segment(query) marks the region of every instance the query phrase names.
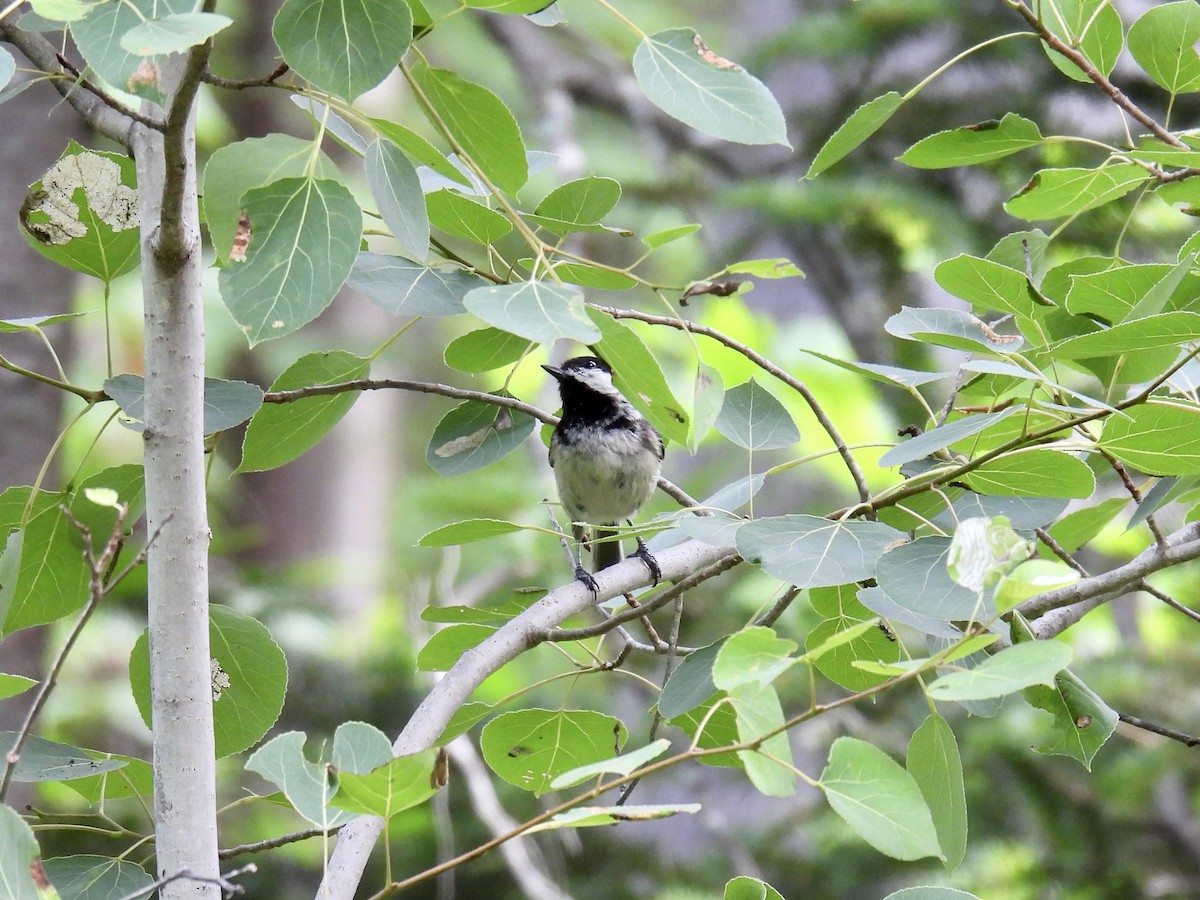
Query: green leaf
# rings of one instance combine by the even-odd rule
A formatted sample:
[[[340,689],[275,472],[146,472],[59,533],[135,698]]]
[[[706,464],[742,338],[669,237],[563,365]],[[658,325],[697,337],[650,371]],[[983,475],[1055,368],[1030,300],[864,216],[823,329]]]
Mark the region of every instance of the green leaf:
[[[902,307],[901,311],[889,318],[885,324],[885,331],[897,337],[972,352],[982,349],[1002,353],[1015,352],[1021,348],[1023,340],[1019,335],[1000,334],[985,322],[965,311],[952,309]]]
[[[223,146],[213,153],[205,167],[203,179],[203,211],[211,243],[219,260],[227,259],[238,230],[245,192],[285,179],[305,176],[312,164],[315,177],[335,180],[339,177],[336,167],[324,153],[317,153],[316,164],[312,163],[314,143],[277,132],[264,137],[247,139]]]
[[[722,900],[785,900],[781,894],[765,882],[746,876],[739,876],[726,883]]]
[[[933,169],[980,164],[1002,158],[1041,143],[1043,139],[1036,123],[1010,112],[1000,120],[992,120],[934,134],[916,143],[897,159],[914,168]]]
[[[1132,163],[1110,165],[1097,169],[1074,168],[1044,169],[1038,172],[1022,190],[1005,204],[1006,211],[1018,218],[1029,220],[1062,218],[1095,208],[1122,197],[1151,178],[1144,169]]]
[[[365,251],[359,253],[347,281],[348,286],[382,309],[394,315],[436,317],[460,314],[465,311],[463,300],[467,293],[487,283],[484,279],[454,264],[428,266],[397,256],[388,256]]]
[[[1001,580],[996,589],[995,602],[998,610],[1003,612],[1013,608],[1028,599],[1041,593],[1063,587],[1080,580],[1081,574],[1064,562],[1054,559],[1033,559],[1023,562]]]
[[[263,391],[257,386],[245,382],[206,378],[204,382],[204,402],[202,428],[205,434],[212,434],[229,429],[250,418],[261,408],[263,400]],[[127,417],[137,424],[135,430],[140,431],[145,420],[144,399],[145,382],[141,375],[122,374],[104,381],[104,390]]]
[[[1052,714],[1052,731],[1048,740],[1035,748],[1038,752],[1068,756],[1077,760],[1090,771],[1092,759],[1115,730],[1119,715],[1081,680],[1067,669],[1056,676],[1052,687],[1035,686],[1025,690],[1023,696],[1032,705]]]
[[[1052,14],[1043,17],[1044,23],[1069,46],[1077,49],[1105,76],[1110,75],[1124,46],[1124,27],[1120,15],[1108,0],[1056,0]],[[1058,69],[1076,81],[1091,83],[1091,78],[1074,63],[1043,43],[1046,54]]]
[[[376,815],[388,819],[401,812],[424,803],[438,791],[432,782],[438,750],[431,748],[415,754],[397,757],[367,773],[340,772],[338,776],[338,788],[330,803],[334,807],[365,815]]]
[[[964,476],[962,481],[970,488],[984,494],[1036,497],[1044,496],[1083,499],[1091,496],[1096,486],[1095,477],[1087,463],[1078,457],[1062,451],[1035,448],[1005,454],[986,463]]]
[[[982,592],[1031,556],[1036,545],[1015,531],[1004,516],[967,518],[960,521],[955,529],[947,562],[947,571],[955,582],[975,592]]]
[[[892,528],[875,522],[836,522],[814,516],[790,515],[756,520],[744,525],[737,531],[737,548],[747,560],[761,560],[762,568],[773,576],[800,587],[817,587],[843,584],[873,577],[878,559],[890,546],[904,541],[904,534]]]
[[[88,599],[88,572],[81,554],[81,536],[57,506],[67,498],[63,494],[39,492],[33,501],[28,519],[23,518],[32,488],[13,487],[0,494],[0,532],[9,535],[0,571],[7,576],[0,604],[8,603],[1,633],[6,634],[27,627],[52,622],[81,608]]]
[[[133,757],[90,750],[86,752],[94,759],[102,761],[115,761],[123,764],[118,768],[92,776],[70,780],[64,784],[93,805],[109,800],[136,798],[143,802],[150,802],[153,794],[154,769],[151,763]]]
[[[501,714],[487,724],[480,734],[480,749],[489,767],[506,782],[539,796],[549,789],[555,778],[573,769],[610,759],[618,753],[626,738],[625,726],[618,719],[589,710],[555,710],[529,709]]]
[[[578,263],[560,263],[554,267],[555,274],[562,280],[568,283],[604,290],[624,290],[636,286],[637,282],[634,278],[621,272]]]
[[[119,42],[122,48],[133,55],[142,57],[183,52],[193,46],[203,43],[232,24],[232,20],[226,16],[214,13],[189,12],[179,14],[167,15],[145,21],[121,35]]]
[[[757,879],[746,876],[739,876],[726,883],[722,900],[784,900],[783,896],[768,884]]]
[[[644,236],[642,240],[645,245],[653,250],[674,242],[695,233],[702,227],[698,224],[685,224],[660,230]]]
[[[40,682],[33,679],[18,675],[0,673],[0,699],[6,699],[21,694]]]
[[[692,424],[688,436],[687,445],[690,452],[695,453],[700,443],[709,433],[715,425],[724,402],[725,390],[722,378],[717,369],[699,359],[694,383]]]
[[[891,676],[878,674],[856,667],[855,663],[862,661],[892,663],[900,659],[901,649],[897,641],[876,622],[859,622],[830,618],[819,622],[809,633],[805,642],[806,650],[813,656],[813,663],[820,672],[836,684],[853,691],[861,691],[884,682]],[[849,639],[834,642],[840,636]]]
[[[1069,338],[1059,343],[1054,349],[1055,356],[1065,359],[1083,359],[1102,356],[1122,355],[1142,350],[1174,345],[1189,341],[1200,339],[1200,314],[1183,311],[1163,313],[1120,323],[1104,330]]]
[[[496,629],[485,625],[469,623],[451,625],[436,632],[418,653],[416,664],[418,671],[448,671],[457,662],[464,652],[473,648],[494,634]]]
[[[946,720],[935,713],[929,716],[914,733],[908,748],[906,768],[916,783],[930,809],[939,844],[944,854],[946,869],[955,869],[965,856],[967,840],[967,811],[962,763],[954,734]]]
[[[1125,318],[1141,298],[1170,271],[1171,266],[1154,264],[1150,265],[1121,265],[1094,273],[1073,275],[1070,279],[1070,288],[1064,301],[1068,312],[1077,315],[1094,315],[1111,322],[1118,322]]]
[[[126,765],[123,761],[111,759],[94,759],[87,750],[29,735],[23,743],[19,758],[13,770],[12,780],[19,783],[57,782],[88,777],[116,770]],[[4,731],[0,733],[0,758],[7,758],[13,750],[18,736],[16,732]]]
[[[1200,408],[1182,403],[1150,402],[1126,410],[1124,415],[1110,417],[1105,424],[1100,444],[1118,459],[1138,470],[1153,475],[1190,475],[1200,473]]]
[[[1055,521],[1048,529],[1049,534],[1067,553],[1073,553],[1098,535],[1101,531],[1130,502],[1128,497],[1115,497],[1100,501],[1094,505],[1076,510]]]
[[[344,118],[334,111],[326,104],[308,95],[293,92],[290,97],[291,101],[308,115],[312,122],[318,138],[327,135],[355,154],[361,157],[365,156],[368,150],[368,143],[357,130]],[[307,169],[303,174],[308,175]],[[341,180],[335,176],[334,180]]]
[[[853,372],[880,384],[910,388],[951,377],[949,372],[930,372],[908,369],[892,366],[843,360],[817,351],[801,348],[801,352],[811,355],[848,371]]]
[[[636,750],[610,759],[580,767],[566,772],[554,779],[550,786],[554,790],[559,790],[573,786],[593,778],[607,774],[626,776],[660,756],[670,748],[670,740],[660,739]]]
[[[699,812],[701,808],[700,804],[658,804],[656,805],[624,805],[608,807],[580,806],[554,816],[548,821],[528,829],[526,834],[562,828],[575,828],[614,825],[626,822],[637,822],[658,820],[680,814],[693,814]]]
[[[659,363],[638,334],[629,326],[595,310],[588,310],[589,319],[600,331],[600,339],[594,349],[613,367],[616,386],[647,418],[668,441],[684,444],[688,436],[688,416],[670,389]]]
[[[948,630],[944,623],[961,620],[977,620],[987,613],[986,607],[981,607],[976,593],[954,582],[946,570],[952,541],[943,537],[922,537],[889,550],[880,558],[876,571],[878,587],[898,606],[914,615],[902,617],[891,612],[884,613],[860,592],[858,598],[876,612],[925,630],[929,628],[927,622],[942,623],[930,633],[954,636],[958,631]]]
[[[837,130],[820,149],[804,178],[811,179],[822,173],[862,144],[887,122],[903,103],[904,99],[898,92],[891,91],[860,106]]]
[[[725,272],[731,274],[747,274],[757,278],[772,279],[795,277],[805,278],[804,273],[787,258],[765,258],[737,262],[726,266]]]
[[[559,337],[590,345],[600,339],[600,333],[587,314],[582,293],[569,288],[542,281],[529,281],[512,284],[478,287],[468,292],[463,301],[466,309],[490,325],[540,343],[551,343]]]
[[[503,102],[489,90],[465,80],[450,70],[422,67],[414,69],[413,78],[446,126],[470,159],[476,163],[488,179],[504,191],[515,193],[528,181],[528,166],[524,143],[515,119]]]
[[[284,59],[291,68],[313,85],[348,100],[353,100],[385,79],[397,65],[411,42],[413,21],[409,4],[378,0],[285,0],[274,21],[272,33]]]
[[[418,540],[417,545],[425,547],[452,546],[484,540],[526,529],[529,527],[503,520],[484,518],[479,518],[462,521],[436,529],[426,534]]]
[[[426,199],[430,220],[433,225],[449,234],[481,244],[492,244],[512,231],[512,224],[506,216],[455,191],[443,189],[432,193]]]
[[[800,432],[791,416],[781,402],[752,378],[750,381],[726,390],[721,408],[716,418],[715,425],[718,431],[733,443],[752,451],[790,447],[800,440]]]
[[[380,213],[404,255],[421,261],[427,256],[429,247],[429,222],[425,197],[415,170],[404,154],[394,144],[385,140],[375,140],[368,147],[365,160],[368,183],[379,208]]]
[[[914,860],[930,856],[943,858],[930,811],[913,777],[886,754],[865,741],[841,736],[832,744],[828,762],[819,783],[832,807],[851,827],[855,832],[877,850],[896,859]]]
[[[220,270],[219,282],[222,299],[252,346],[264,340],[282,337],[308,323],[327,307],[346,280],[358,256],[362,227],[362,212],[350,191],[338,181],[303,178],[288,178],[247,192],[243,198],[244,208],[253,230],[253,238],[246,252],[245,261],[231,262]]]
[[[1131,54],[1144,71],[1160,86],[1172,94],[1200,91],[1200,59],[1195,46],[1200,39],[1200,7],[1192,0],[1180,0],[1180,2],[1159,4],[1150,8],[1132,24],[1128,34],[1128,47]]]
[[[31,867],[38,861],[40,850],[32,830],[15,809],[7,805],[0,805],[0,883],[4,888],[7,900],[47,900],[46,896],[35,886],[31,874]]]
[[[737,737],[739,742],[761,741],[756,750],[738,750],[737,756],[756,789],[765,796],[786,797],[795,793],[797,776],[792,767],[792,756],[787,734],[782,730],[785,720],[779,697],[773,686],[750,679],[734,687],[729,695],[735,714]]]
[[[694,651],[684,658],[677,668],[672,672],[658,699],[657,708],[666,719],[673,719],[700,706],[717,691],[713,678],[713,667],[723,642],[719,641]]]
[[[537,216],[563,223],[568,226],[597,224],[613,209],[620,198],[621,188],[619,182],[607,177],[589,176],[556,187],[539,203],[534,212]],[[552,231],[561,234],[571,233],[572,228],[555,229],[551,227]]]
[[[965,891],[949,888],[930,886],[919,886],[899,890],[889,894],[883,900],[981,900],[975,895]]]
[[[100,900],[132,896],[150,896],[155,886],[155,879],[138,864],[122,859],[96,855],[73,855],[44,860],[44,871],[61,900]]]
[[[644,37],[633,56],[633,70],[639,84],[648,99],[669,115],[700,131],[728,141],[746,144],[779,144],[789,147],[783,113],[774,97],[762,83],[739,66],[714,54],[691,28],[676,28]]]
[[[523,15],[527,15],[541,10],[547,7],[546,0],[464,0],[464,5],[471,8],[486,10],[490,12]]]
[[[1036,684],[1051,686],[1055,683],[1055,676],[1070,663],[1072,652],[1068,645],[1055,641],[1037,641],[1018,644],[1000,651],[970,670],[952,672],[940,677],[929,686],[927,694],[936,700],[951,701],[979,700],[1005,696]]]
[[[435,429],[426,452],[426,460],[433,469],[443,475],[463,474],[490,465],[520,446],[534,429],[536,420],[526,414],[476,401],[465,401],[444,416]]]
[[[221,758],[242,752],[257,743],[275,723],[282,709],[288,678],[286,658],[266,627],[255,619],[226,606],[212,605],[209,610],[210,624],[209,628],[216,757]],[[151,725],[150,662],[147,633],[143,632],[135,644],[130,656],[130,681],[135,700],[147,726]]]
[[[22,232],[28,244],[49,259],[74,270],[109,282],[138,266],[140,250],[140,220],[134,160],[119,154],[88,150],[72,140],[62,155],[29,190],[20,211]]]
[[[470,179],[431,143],[421,135],[397,123],[388,120],[368,117],[367,121],[379,135],[399,147],[412,159],[428,167],[451,182],[464,186],[470,186]]]
[[[1024,407],[1011,406],[997,412],[972,414],[937,427],[896,445],[880,457],[879,466],[885,468],[900,465],[927,457],[940,450],[981,432],[1011,415]]]
[[[192,13],[197,5],[192,0],[129,0],[129,2],[97,4],[88,16],[71,24],[71,37],[87,65],[99,78],[116,88],[158,103],[165,99],[159,84],[159,70],[166,58],[141,56],[128,52],[121,44],[121,37],[147,20],[166,15]]]
[[[474,373],[487,372],[516,362],[530,348],[530,341],[502,330],[490,327],[473,331],[452,340],[446,347],[444,358],[447,365],[461,372]]]
[[[753,626],[734,633],[721,644],[712,668],[712,679],[717,689],[730,691],[744,685],[767,686],[798,661],[792,655],[798,646],[795,642],[778,637],[772,629],[760,626]]]
[[[309,397],[282,403],[267,403],[255,414],[246,430],[238,472],[263,471],[279,467],[298,457],[317,444],[349,410],[360,394],[357,390]],[[339,384],[365,378],[369,375],[369,360],[343,351],[314,352],[300,358],[285,370],[270,387],[271,392],[289,391],[309,387]]]
[[[933,273],[937,283],[951,294],[969,302],[976,313],[996,311],[1022,316],[1032,316],[1034,307],[1025,273],[982,258],[963,254],[939,264]]]
[[[34,14],[55,22],[71,22],[83,18],[97,6],[102,4],[103,0],[30,0],[30,5]],[[20,25],[23,31],[27,27],[22,21]]]
[[[276,736],[255,751],[246,763],[246,769],[256,773],[277,786],[299,814],[325,832],[355,818],[353,813],[329,809],[329,802],[336,790],[332,774],[325,766],[309,762],[302,751],[307,738],[303,732],[290,731]]]

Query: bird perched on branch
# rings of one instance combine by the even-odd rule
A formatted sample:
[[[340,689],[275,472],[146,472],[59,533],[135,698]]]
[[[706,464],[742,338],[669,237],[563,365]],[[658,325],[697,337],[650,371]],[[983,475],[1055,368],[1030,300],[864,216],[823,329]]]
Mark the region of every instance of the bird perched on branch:
[[[654,492],[664,451],[662,437],[615,387],[611,367],[600,358],[587,356],[569,359],[559,367],[542,366],[557,381],[562,401],[562,416],[550,440],[549,455],[562,505],[572,521],[575,538],[580,543],[576,555],[575,577],[595,594],[599,586],[583,566],[581,548],[587,534],[579,523],[610,527],[628,521]],[[594,572],[621,561],[621,550],[613,532],[597,527],[591,541]],[[635,555],[644,561],[657,584],[662,571],[639,536]]]

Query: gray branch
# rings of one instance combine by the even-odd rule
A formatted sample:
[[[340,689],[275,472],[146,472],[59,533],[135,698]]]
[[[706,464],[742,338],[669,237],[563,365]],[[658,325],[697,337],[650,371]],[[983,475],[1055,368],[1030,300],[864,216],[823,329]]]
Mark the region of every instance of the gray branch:
[[[398,757],[433,747],[453,715],[489,675],[543,640],[548,632],[570,617],[588,609],[596,602],[591,593],[577,581],[552,591],[475,648],[467,651],[426,696],[394,743],[393,751]],[[340,833],[328,866],[326,877],[315,896],[324,900],[353,900],[369,856],[383,828],[382,818],[365,816],[348,823]],[[679,580],[735,551],[693,540],[655,554],[665,581]],[[596,574],[602,600],[646,586],[649,579],[646,567],[639,559],[630,559]]]
[[[100,133],[128,149],[131,145],[131,131],[137,124],[133,115],[110,104],[100,95],[80,85],[75,78],[60,62],[55,47],[40,34],[21,30],[16,23],[0,19],[0,40],[11,43],[38,69],[46,74],[54,87],[87,124]]]
[[[1070,585],[1042,593],[1020,604],[1018,611],[1033,622],[1032,629],[1039,638],[1053,637],[1077,622],[1088,612],[1120,595],[1153,573],[1200,557],[1200,522],[1194,522],[1168,536],[1162,544],[1154,544],[1127,563],[1102,574],[1082,579]]]

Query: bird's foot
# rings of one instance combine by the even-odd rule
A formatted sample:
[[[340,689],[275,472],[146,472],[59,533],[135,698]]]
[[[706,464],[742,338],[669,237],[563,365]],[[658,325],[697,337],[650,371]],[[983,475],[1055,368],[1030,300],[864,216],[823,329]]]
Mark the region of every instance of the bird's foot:
[[[576,564],[574,575],[575,579],[584,585],[592,594],[594,599],[598,599],[599,587],[593,576],[581,565]]]
[[[641,559],[648,569],[653,579],[653,583],[656,585],[662,580],[662,570],[644,542],[639,538],[637,541],[637,550],[629,556]]]

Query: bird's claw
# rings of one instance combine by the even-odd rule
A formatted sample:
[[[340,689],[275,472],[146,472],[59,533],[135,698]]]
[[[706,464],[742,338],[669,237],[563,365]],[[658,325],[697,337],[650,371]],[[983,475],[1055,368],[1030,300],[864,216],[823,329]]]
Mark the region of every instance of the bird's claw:
[[[630,555],[642,560],[647,567],[653,579],[654,586],[662,580],[662,572],[659,565],[643,541],[639,540],[637,549]]]
[[[574,574],[575,580],[583,584],[592,594],[594,599],[598,599],[599,587],[593,576],[581,565],[577,565]]]

